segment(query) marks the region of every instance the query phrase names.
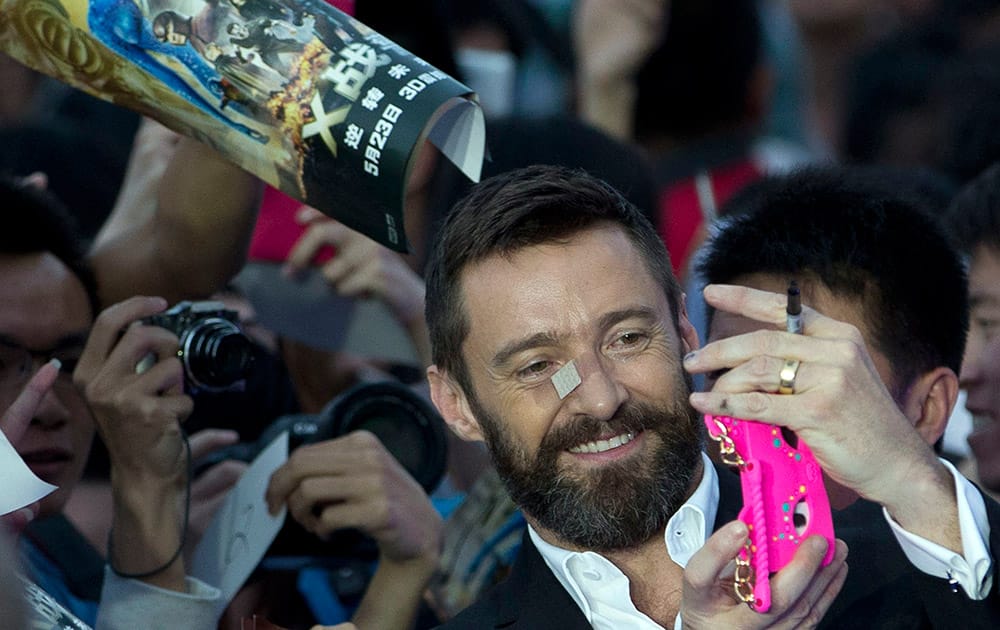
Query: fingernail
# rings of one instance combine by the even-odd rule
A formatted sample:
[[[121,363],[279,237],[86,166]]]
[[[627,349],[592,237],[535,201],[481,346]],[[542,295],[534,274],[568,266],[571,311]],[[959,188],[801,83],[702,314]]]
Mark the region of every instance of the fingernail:
[[[18,510],[18,514],[24,519],[25,524],[29,523],[34,520],[35,516],[35,512],[29,508],[23,508]]]
[[[167,300],[165,298],[157,296],[149,297],[151,305],[154,305],[161,310],[167,308],[168,304]]]
[[[707,402],[707,394],[700,392],[692,392],[689,397],[689,401],[692,406],[697,407],[703,405]]]
[[[749,531],[746,525],[742,521],[738,521],[736,526],[733,527],[732,537],[734,541],[741,541],[746,539],[749,535]]]
[[[54,358],[50,359],[49,364],[54,365],[57,371],[62,369],[62,365],[61,361],[57,358],[53,357]]]
[[[691,361],[696,357],[697,353],[697,351],[692,351],[688,353],[683,357],[684,364],[685,363],[687,363]]]

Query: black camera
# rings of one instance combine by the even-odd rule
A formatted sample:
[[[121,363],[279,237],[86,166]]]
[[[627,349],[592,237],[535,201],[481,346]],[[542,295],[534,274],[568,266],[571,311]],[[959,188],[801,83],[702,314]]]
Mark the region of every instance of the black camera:
[[[180,342],[179,357],[184,368],[185,390],[190,394],[206,391],[227,391],[241,388],[252,363],[252,343],[240,328],[238,315],[235,311],[226,309],[220,302],[210,301],[189,302],[183,301],[163,312],[140,320],[145,324],[158,326],[176,334]]]
[[[260,434],[256,441],[236,444],[212,453],[196,463],[194,474],[198,475],[209,467],[226,459],[233,459],[250,462],[282,432],[288,431],[290,452],[299,446],[332,439],[357,430],[367,430],[374,435],[429,495],[440,482],[446,470],[447,442],[444,422],[426,398],[409,386],[397,381],[383,381],[359,384],[327,403],[319,414],[291,414],[279,417]],[[374,559],[376,550],[373,543],[355,531],[344,530],[323,541],[306,531],[289,517],[268,551],[268,556],[299,557],[333,556]]]

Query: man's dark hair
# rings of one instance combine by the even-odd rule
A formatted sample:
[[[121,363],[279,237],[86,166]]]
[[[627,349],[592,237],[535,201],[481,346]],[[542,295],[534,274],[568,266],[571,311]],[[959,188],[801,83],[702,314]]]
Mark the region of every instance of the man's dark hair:
[[[84,286],[90,302],[92,317],[99,311],[95,276],[86,258],[86,242],[81,236],[74,218],[54,196],[33,186],[7,176],[0,176],[0,254],[22,255],[46,252],[51,253],[72,271]]]
[[[944,365],[959,373],[969,324],[966,271],[959,253],[952,247],[937,217],[943,209],[929,207],[926,198],[891,188],[862,170],[843,168],[806,169],[786,176],[761,179],[730,200],[726,212],[732,217],[720,223],[699,257],[698,269],[707,283],[728,283],[744,275],[759,273],[803,281],[819,281],[836,296],[856,300],[875,348],[890,360],[894,373],[894,395],[898,397],[919,374]]]
[[[640,254],[653,277],[663,286],[676,325],[681,301],[681,289],[673,274],[665,247],[647,218],[610,185],[580,170],[538,165],[499,174],[476,185],[466,197],[458,202],[446,218],[428,263],[426,275],[426,312],[435,363],[442,369],[454,375],[459,385],[470,395],[472,390],[461,349],[469,329],[462,298],[461,275],[467,267],[492,256],[511,256],[523,248],[539,244],[563,241],[584,230],[604,224],[619,226]]]
[[[637,138],[667,138],[683,141],[700,138],[738,125],[748,120],[748,99],[752,78],[761,61],[762,36],[756,0],[682,0],[669,3],[661,43],[646,60],[636,75],[635,134]]]
[[[1000,255],[1000,163],[996,163],[966,185],[955,197],[950,205],[946,216],[947,226],[957,245],[964,254],[971,256],[979,246],[984,246]]]

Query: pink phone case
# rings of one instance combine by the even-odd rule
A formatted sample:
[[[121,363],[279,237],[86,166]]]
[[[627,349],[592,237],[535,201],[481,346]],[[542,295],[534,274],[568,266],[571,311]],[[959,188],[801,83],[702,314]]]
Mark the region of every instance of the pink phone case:
[[[735,462],[739,467],[744,506],[737,517],[749,527],[749,541],[740,556],[753,568],[753,608],[761,613],[769,610],[771,603],[769,578],[789,562],[802,541],[813,534],[825,536],[829,544],[822,566],[831,563],[835,551],[832,515],[822,476],[822,471],[808,447],[791,432],[770,424],[736,419],[730,417],[706,415],[705,422],[711,436],[717,440],[724,435],[730,440],[738,457]]]

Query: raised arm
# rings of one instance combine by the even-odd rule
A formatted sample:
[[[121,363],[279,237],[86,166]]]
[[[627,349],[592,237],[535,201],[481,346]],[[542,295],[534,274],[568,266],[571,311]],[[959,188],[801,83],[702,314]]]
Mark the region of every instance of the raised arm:
[[[180,137],[154,122],[146,120],[138,133],[123,186],[114,210],[96,239],[90,253],[90,259],[97,275],[101,304],[107,306],[137,294],[162,295],[172,304],[180,299],[205,298],[222,286],[242,267],[259,206],[261,187],[259,180],[228,161],[213,149],[192,139]]]

